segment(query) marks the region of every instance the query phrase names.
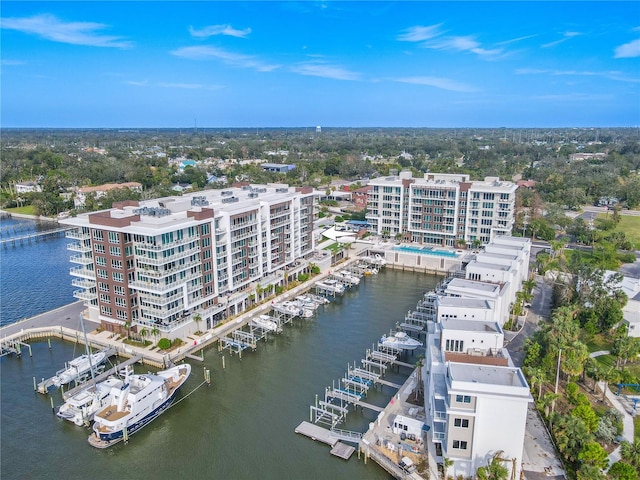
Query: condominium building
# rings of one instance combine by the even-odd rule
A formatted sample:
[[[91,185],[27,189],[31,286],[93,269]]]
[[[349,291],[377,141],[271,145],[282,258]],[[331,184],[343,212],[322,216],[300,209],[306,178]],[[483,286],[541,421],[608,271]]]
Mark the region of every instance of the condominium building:
[[[425,408],[429,430],[429,445],[431,456],[441,463],[447,458],[453,462],[447,473],[452,476],[473,477],[479,467],[487,465],[497,453],[503,458],[512,478],[519,478],[523,455],[523,447],[528,405],[532,400],[529,387],[521,370],[515,367],[504,345],[504,333],[502,328],[528,267],[530,240],[501,236],[496,238],[467,266],[466,279],[454,278],[446,282],[431,295],[436,310],[427,340],[425,388]]]
[[[469,175],[457,174],[436,174],[426,173],[423,178],[413,178],[410,171],[402,171],[399,176],[382,177],[371,180],[366,219],[376,234],[394,236],[400,234],[405,241],[451,247],[472,244],[479,240],[484,245],[497,235],[510,235],[514,222],[515,193],[518,186],[512,182],[502,181],[496,177],[488,177],[481,181],[470,181]]]
[[[118,203],[111,209],[64,219],[61,223],[78,227],[67,235],[78,241],[69,245],[69,249],[78,253],[70,258],[78,266],[71,268],[72,284],[79,287],[74,296],[85,301],[90,317],[110,331],[120,331],[124,325],[134,330],[143,328],[160,330],[167,337],[177,337],[193,332],[193,321],[209,328],[225,316],[242,311],[261,296],[303,272],[308,265],[304,262],[313,252],[313,190],[309,188],[292,188],[285,185],[252,186],[244,185],[222,190],[207,190],[196,194],[145,201],[129,201]]]

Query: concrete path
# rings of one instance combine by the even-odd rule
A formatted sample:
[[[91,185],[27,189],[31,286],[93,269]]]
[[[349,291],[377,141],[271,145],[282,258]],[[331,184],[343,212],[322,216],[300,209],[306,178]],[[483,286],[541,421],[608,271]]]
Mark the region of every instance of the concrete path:
[[[623,403],[620,397],[616,395],[606,386],[604,382],[598,382],[598,385],[601,390],[606,390],[606,398],[611,402],[612,406],[623,414],[623,436],[626,441],[633,443],[634,441],[634,424],[633,417],[629,411],[628,406]],[[621,459],[620,452],[620,445],[609,455],[609,467]]]

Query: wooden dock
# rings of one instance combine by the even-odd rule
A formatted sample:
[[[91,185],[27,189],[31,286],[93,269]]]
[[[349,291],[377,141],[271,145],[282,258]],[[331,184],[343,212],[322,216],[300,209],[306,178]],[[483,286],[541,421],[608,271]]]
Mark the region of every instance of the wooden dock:
[[[331,435],[331,431],[324,428],[308,422],[304,421],[296,427],[295,432],[301,434],[310,438],[315,441],[319,441],[323,443],[327,444],[333,447],[338,443],[338,439]]]
[[[355,451],[355,447],[346,444],[338,441],[332,449],[331,449],[330,453],[335,456],[339,457],[347,461]]]
[[[63,235],[67,231],[74,229],[76,227],[64,227],[60,228],[48,230],[35,233],[32,233],[15,237],[11,237],[4,239],[0,240],[0,246],[6,247],[10,245],[15,246],[20,245],[26,243],[31,243],[31,241],[37,241],[55,237]]]

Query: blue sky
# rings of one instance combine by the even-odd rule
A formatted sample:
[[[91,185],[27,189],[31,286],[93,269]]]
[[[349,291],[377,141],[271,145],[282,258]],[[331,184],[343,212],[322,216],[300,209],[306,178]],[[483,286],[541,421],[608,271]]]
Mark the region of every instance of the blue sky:
[[[3,1],[1,15],[1,123],[3,127],[194,127],[288,127],[320,125],[330,127],[502,127],[640,126],[640,2],[357,2],[208,2],[120,2],[61,2]]]

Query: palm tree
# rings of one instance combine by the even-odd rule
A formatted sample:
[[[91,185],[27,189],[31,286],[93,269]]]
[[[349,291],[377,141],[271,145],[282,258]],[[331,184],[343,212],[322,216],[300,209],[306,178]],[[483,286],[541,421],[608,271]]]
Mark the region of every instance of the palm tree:
[[[144,342],[146,338],[149,334],[149,330],[145,327],[143,327],[140,332],[140,336],[142,337],[143,341]]]
[[[640,467],[640,440],[636,439],[633,443],[626,441],[622,441],[621,446],[620,452],[622,458],[627,461],[635,467],[638,468]]]
[[[124,325],[124,326],[127,331],[127,338],[131,337],[130,336],[130,331],[132,324],[132,322],[130,321],[126,321]]]
[[[420,395],[423,391],[422,372],[422,368],[424,364],[424,355],[419,355],[417,362],[416,361],[417,382],[415,390],[415,399],[418,400]]]
[[[202,320],[202,316],[200,314],[196,314],[193,318],[194,322],[196,322],[197,328],[200,332],[199,325]]]
[[[487,466],[479,467],[476,473],[478,480],[508,480],[509,476],[509,470],[502,463],[509,460],[501,457],[502,451],[496,452]]]
[[[536,285],[535,279],[534,278],[530,278],[527,280],[523,280],[522,284],[524,291],[530,294],[532,292]]]
[[[157,341],[159,334],[160,336],[160,331],[158,327],[154,324],[151,330],[151,334],[154,338]]]
[[[444,457],[446,458],[443,458],[443,469],[444,479],[446,480],[447,478],[448,469],[452,466],[453,466],[454,462],[452,459],[448,458]]]

